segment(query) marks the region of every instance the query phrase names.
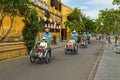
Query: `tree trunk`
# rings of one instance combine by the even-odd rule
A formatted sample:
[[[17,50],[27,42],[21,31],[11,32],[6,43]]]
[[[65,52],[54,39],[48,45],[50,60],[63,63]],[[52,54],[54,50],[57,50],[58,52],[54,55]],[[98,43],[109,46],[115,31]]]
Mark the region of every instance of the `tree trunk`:
[[[7,36],[11,30],[13,26],[14,18],[14,16],[10,16],[11,23],[10,27],[5,35],[3,35],[3,36],[0,40],[0,42],[4,40]]]
[[[4,28],[2,23],[1,26],[1,38],[4,34]]]
[[[0,29],[3,29],[1,27],[4,27],[2,26],[3,24],[3,19],[5,18],[5,14],[4,16],[2,15],[1,14],[2,18],[0,19]]]

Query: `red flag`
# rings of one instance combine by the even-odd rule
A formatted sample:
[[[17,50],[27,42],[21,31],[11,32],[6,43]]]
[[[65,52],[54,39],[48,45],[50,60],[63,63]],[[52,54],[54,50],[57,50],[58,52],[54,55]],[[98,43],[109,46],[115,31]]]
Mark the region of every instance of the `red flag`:
[[[54,28],[53,24],[51,24],[51,28]]]
[[[59,28],[57,24],[56,28],[58,29]]]

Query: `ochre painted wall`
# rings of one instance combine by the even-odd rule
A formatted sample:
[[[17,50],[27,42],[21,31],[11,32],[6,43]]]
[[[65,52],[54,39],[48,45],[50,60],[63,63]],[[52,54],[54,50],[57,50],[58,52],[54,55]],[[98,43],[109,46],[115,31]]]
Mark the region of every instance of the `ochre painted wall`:
[[[27,49],[23,44],[24,44],[23,42],[21,46],[20,44],[19,46],[15,44],[15,46],[14,44],[12,48],[10,45],[11,50],[9,50],[3,51],[4,50],[0,51],[0,60],[11,58],[21,56],[27,55],[28,54]],[[63,23],[67,20],[67,16],[71,11],[72,9],[69,7],[63,4],[62,5],[61,12],[57,11],[55,8],[55,7],[49,7],[49,11],[53,13],[53,14],[49,14],[52,15],[48,20],[52,19],[52,21],[56,21],[60,22],[61,28],[65,29],[63,28],[65,28]],[[21,17],[15,17],[14,24],[13,22],[13,27],[8,36],[9,37],[13,37],[11,38],[16,37],[21,37],[22,35],[22,30],[24,26],[24,23],[22,21],[23,18]],[[4,22],[3,20],[3,25],[5,32],[9,29],[10,25],[10,21],[9,17],[5,17]],[[38,15],[42,18],[44,18],[44,11],[40,9],[33,6],[33,9],[34,7],[37,11],[38,9]],[[62,33],[58,32],[53,32],[52,35],[57,35],[55,36],[60,37],[60,34]],[[40,32],[39,35],[41,38],[43,34],[43,32]],[[50,0],[46,0],[46,1],[48,4],[50,6]],[[55,15],[54,14],[55,14],[59,15],[62,19],[62,20]],[[0,28],[0,38],[2,34],[1,34],[2,32]],[[0,49],[3,48],[3,45],[1,47],[0,45]],[[19,48],[14,50],[13,49],[13,48]],[[59,0],[60,2],[62,1],[60,0]],[[21,48],[22,47],[24,48]],[[22,49],[19,49],[20,48]]]
[[[65,28],[64,23],[67,19],[67,16],[71,13],[72,9],[72,8],[69,7],[64,4],[62,4],[62,12],[61,10],[62,18],[62,26],[63,24],[62,28]]]
[[[48,10],[54,14],[49,14],[51,15],[49,19],[48,20],[52,19],[52,21],[56,21],[59,22],[61,27],[64,28],[65,28],[64,23],[67,19],[67,15],[71,12],[72,9],[69,7],[63,4],[62,3],[61,12],[55,9],[55,7],[51,7],[50,2],[50,0],[44,0],[46,3],[47,1],[48,6],[49,4],[49,9]],[[8,36],[9,37],[21,37],[22,35],[22,33],[21,33],[24,26],[24,22],[23,24],[22,19],[21,17],[15,17],[15,18],[14,22],[13,27]],[[3,22],[3,24],[5,32],[9,29],[10,24],[10,20],[9,17],[6,17]],[[46,17],[44,15],[44,11],[42,9],[38,8],[37,8],[33,6],[33,8],[34,8],[38,11],[38,15],[42,18]],[[52,33],[52,34],[56,34],[56,36],[60,36],[60,32],[56,33]],[[0,37],[2,35],[1,32],[2,32],[0,28]],[[42,5],[43,9],[44,7],[44,3],[43,1]],[[57,17],[59,16],[53,15],[56,14],[60,16],[62,18]],[[38,0],[36,0],[36,5],[38,2]],[[59,0],[60,2],[62,1],[60,0]],[[42,33],[41,34],[42,36]]]
[[[62,4],[62,12],[61,10],[62,18],[62,29],[66,29],[64,23],[66,20],[67,22],[67,16],[72,12],[72,8],[69,7],[64,4]],[[67,25],[67,38],[68,40],[71,36],[71,33]]]
[[[8,35],[8,37],[21,37],[22,33],[21,33],[24,26],[24,22],[23,24],[22,19],[21,17],[15,17],[13,24],[13,25],[12,29]],[[10,19],[7,15],[3,21],[4,34],[5,33],[6,33],[10,27],[10,23],[11,23]],[[2,34],[3,33],[0,33],[0,37]],[[2,31],[1,30],[1,32],[2,32]]]

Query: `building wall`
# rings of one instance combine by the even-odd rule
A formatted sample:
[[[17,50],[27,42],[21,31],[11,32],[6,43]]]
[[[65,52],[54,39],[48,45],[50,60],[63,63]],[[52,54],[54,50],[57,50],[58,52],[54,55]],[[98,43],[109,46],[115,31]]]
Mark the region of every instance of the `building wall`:
[[[50,0],[45,0],[46,3],[50,6],[48,10],[50,13],[50,17],[46,19],[49,21],[56,22],[60,24],[61,28],[59,32],[54,32],[57,30],[55,29],[53,33],[52,31],[52,35],[58,36],[56,37],[58,38],[62,38],[60,37],[66,35],[66,34],[65,32],[62,36],[61,33],[61,29],[65,29],[64,25],[63,23],[67,20],[67,16],[71,10],[72,9],[63,4],[61,4],[61,11],[56,10],[55,7],[51,7]],[[24,43],[22,42],[13,43],[15,42],[11,43],[1,43],[0,46],[0,60],[8,59],[9,58],[13,58],[15,57],[27,55],[28,53],[27,49]],[[22,21],[23,18],[19,17],[15,17],[14,24],[13,22],[13,27],[11,31],[8,36],[9,37],[13,38],[16,37],[21,37],[22,35],[22,30],[24,27],[24,23]],[[39,7],[33,4],[33,8],[35,8],[38,12],[39,18],[43,18],[43,19],[45,18],[44,3],[45,2],[43,2],[41,7]],[[10,20],[9,17],[6,17],[3,22],[4,29],[5,33],[9,28],[10,24]],[[43,34],[43,32],[40,32],[39,35],[41,38]],[[2,32],[0,28],[0,37],[2,34]],[[36,2],[35,4],[39,3],[38,2],[37,0],[34,2]],[[58,1],[61,2],[61,0]]]
[[[56,29],[51,29],[50,27],[50,29],[52,32],[52,37],[54,35],[59,38],[60,38],[61,34],[60,33],[60,28],[62,21],[61,11],[55,9],[55,6],[52,6],[51,8],[51,0],[43,0],[42,2],[42,6],[38,6],[40,7],[36,6],[36,10],[38,11],[40,17],[44,19],[45,19],[45,23],[46,21],[47,20],[50,24],[54,22],[55,23],[59,24],[59,29],[58,29],[54,28]],[[45,17],[45,9],[45,4],[49,4],[47,5],[49,6],[47,10],[46,8],[47,11],[48,9],[50,16],[48,19],[46,15]],[[43,34],[43,32],[40,32],[39,35],[41,38]],[[35,4],[37,5],[40,3],[38,2],[40,1],[36,0],[37,3]],[[60,2],[62,0],[58,1]]]
[[[63,33],[64,35],[62,35],[66,37],[65,40],[71,37],[70,33],[71,35],[71,33],[68,27],[67,26],[67,30],[65,27],[64,22],[67,21],[67,16],[71,13],[72,9],[73,8],[71,8],[66,5],[62,3],[62,12],[61,10],[62,18],[62,29],[65,29],[66,32]],[[65,33],[66,33],[67,34],[65,34]]]
[[[39,17],[45,19],[45,17],[44,13],[45,15],[44,7],[45,9],[45,4],[48,4],[49,8],[48,9],[50,16],[49,18],[46,18],[46,21],[47,19],[50,23],[50,21],[55,22],[59,24],[61,28],[60,28],[59,31],[56,29],[54,29],[53,33],[52,31],[52,35],[56,35],[58,37],[62,36],[61,35],[61,31],[60,31],[62,27],[63,28],[65,28],[64,23],[67,19],[67,17],[66,17],[69,13],[71,10],[71,8],[67,6],[60,2],[62,1],[60,0],[57,1],[61,3],[61,11],[57,10],[56,10],[55,6],[51,7],[51,0],[42,0],[42,2],[41,6],[38,6],[39,2],[39,0],[32,0],[30,1],[34,1],[33,8],[35,8],[38,12]],[[24,26],[24,22],[23,24],[22,19],[21,17],[16,17],[14,21],[12,30],[11,31],[8,36],[9,37],[21,37],[22,35],[22,33],[21,33]],[[9,28],[10,24],[10,20],[9,17],[6,17],[3,22],[4,30],[5,33]],[[0,30],[0,36],[3,35],[1,29]],[[43,32],[41,32],[40,34],[42,37]]]
[[[62,3],[62,12],[61,10],[62,18],[62,26],[63,24],[62,28],[65,28],[64,22],[67,21],[67,16],[71,13],[72,9],[73,8],[71,8],[66,5]]]
[[[15,17],[12,29],[8,35],[8,37],[13,38],[21,37],[22,33],[22,30],[24,26],[24,22],[23,24],[22,19],[21,17]],[[10,23],[11,23],[10,19],[7,15],[3,21],[4,34],[7,32],[10,27]],[[0,36],[4,35],[2,33],[2,29],[0,32]]]

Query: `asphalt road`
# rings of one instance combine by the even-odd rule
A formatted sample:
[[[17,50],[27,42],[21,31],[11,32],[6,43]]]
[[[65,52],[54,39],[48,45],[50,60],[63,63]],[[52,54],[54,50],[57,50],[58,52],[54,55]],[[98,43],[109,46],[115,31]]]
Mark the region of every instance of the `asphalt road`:
[[[100,51],[103,44],[101,43],[96,42],[89,45],[88,48],[84,49],[79,49],[79,53],[76,55],[65,55],[64,53],[64,49],[63,47],[58,49],[54,49],[52,52],[52,59],[50,63],[48,64],[40,63],[32,64],[29,59],[29,56],[28,56],[21,58],[14,59],[0,62],[0,80],[87,80],[89,74],[98,56]]]

